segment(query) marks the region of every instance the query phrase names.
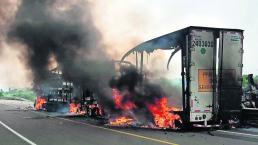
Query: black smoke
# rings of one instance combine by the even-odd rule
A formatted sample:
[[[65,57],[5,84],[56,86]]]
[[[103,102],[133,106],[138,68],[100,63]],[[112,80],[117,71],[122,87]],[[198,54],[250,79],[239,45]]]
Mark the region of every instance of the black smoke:
[[[117,88],[124,94],[126,94],[124,101],[129,100],[135,103],[139,110],[135,110],[135,114],[146,114],[146,103],[154,104],[156,99],[163,97],[165,94],[160,86],[149,82],[145,75],[138,72],[136,68],[132,67],[122,67],[120,71],[120,76],[114,77],[110,82],[110,77],[115,76],[115,71],[113,63],[107,55],[105,51],[105,47],[102,43],[101,33],[98,30],[94,24],[94,19],[90,13],[91,5],[82,0],[77,0],[77,3],[69,3],[69,0],[50,0],[46,1],[40,0],[23,0],[18,10],[14,21],[8,34],[9,41],[17,41],[25,44],[27,49],[24,52],[25,61],[27,65],[32,71],[35,85],[45,82],[49,77],[48,68],[49,58],[54,55],[63,74],[63,78],[72,82],[82,88],[88,88],[97,94],[99,100],[105,109],[115,110],[112,98],[110,99],[112,95],[111,90],[108,84],[109,80],[111,88]],[[127,91],[130,93],[123,93]]]
[[[131,66],[129,67],[121,67],[120,70],[120,75],[112,78],[109,83],[111,88],[113,88],[118,89],[123,97],[123,102],[130,101],[134,103],[137,107],[137,110],[143,110],[147,111],[146,109],[146,105],[149,104],[155,104],[156,100],[166,96],[166,94],[159,84],[151,83],[146,76],[138,71],[135,67]]]
[[[17,14],[8,35],[9,42],[18,41],[26,45],[28,47],[24,53],[25,62],[32,71],[35,85],[44,82],[49,76],[48,69],[49,59],[51,55],[55,56],[63,74],[64,79],[71,81],[82,87],[87,87],[98,93],[98,95],[102,97],[102,101],[107,95],[108,81],[114,74],[114,68],[113,64],[105,52],[105,48],[101,41],[101,34],[95,26],[94,23],[93,18],[90,12],[91,8],[90,4],[81,0],[77,0],[75,4],[68,0],[61,1],[59,0],[23,0],[17,12]]]

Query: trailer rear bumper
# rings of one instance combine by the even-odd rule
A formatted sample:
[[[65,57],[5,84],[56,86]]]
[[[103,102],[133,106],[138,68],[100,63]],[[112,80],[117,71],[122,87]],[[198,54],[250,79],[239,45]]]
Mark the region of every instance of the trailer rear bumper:
[[[218,128],[222,126],[219,124],[211,124],[207,125],[203,124],[193,124],[193,127],[200,128]]]

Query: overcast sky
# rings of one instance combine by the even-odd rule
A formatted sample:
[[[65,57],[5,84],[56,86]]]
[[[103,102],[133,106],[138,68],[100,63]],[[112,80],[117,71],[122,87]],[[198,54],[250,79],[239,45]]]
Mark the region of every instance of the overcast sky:
[[[97,2],[100,13],[98,17],[106,27],[107,34],[103,35],[114,36],[118,39],[124,39],[128,34],[131,39],[133,37],[140,38],[145,40],[153,38],[191,25],[228,28],[244,29],[244,73],[251,73],[258,74],[258,67],[257,63],[258,49],[257,37],[258,31],[258,0],[129,0],[125,1],[117,0],[102,2]],[[109,29],[113,26],[116,26],[116,29]],[[120,38],[116,36],[120,34]]]

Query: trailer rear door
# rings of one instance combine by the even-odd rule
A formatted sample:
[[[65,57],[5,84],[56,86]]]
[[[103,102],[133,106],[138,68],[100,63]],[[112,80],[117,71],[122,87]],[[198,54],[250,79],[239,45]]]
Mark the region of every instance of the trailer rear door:
[[[242,87],[242,70],[243,64],[242,66],[243,48],[243,32],[241,31],[236,31],[222,30],[224,31],[220,31],[220,38],[219,59],[219,77],[218,75],[219,81],[218,85],[219,93],[219,99],[220,111],[225,112],[239,111],[240,110]]]
[[[216,63],[216,54],[215,39],[213,31],[204,29],[194,29],[190,31],[190,46],[188,52],[189,52],[188,57],[190,82],[189,83],[189,92],[190,96],[189,100],[190,108],[190,122],[198,122],[206,120],[210,120],[212,116],[213,101],[214,91],[214,85],[213,87],[214,82],[213,78],[215,73]]]

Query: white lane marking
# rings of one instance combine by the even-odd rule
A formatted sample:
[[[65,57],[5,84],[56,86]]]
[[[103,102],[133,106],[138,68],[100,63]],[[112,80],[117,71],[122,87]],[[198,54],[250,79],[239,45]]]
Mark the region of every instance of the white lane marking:
[[[220,132],[221,132],[234,134],[243,135],[247,136],[258,137],[258,135],[245,133],[235,132],[228,131],[220,130],[216,130]]]
[[[7,129],[22,139],[31,145],[37,145],[37,144],[31,141],[25,137],[23,136],[19,133],[14,130],[5,124],[1,121],[0,122],[1,126],[2,125]]]

